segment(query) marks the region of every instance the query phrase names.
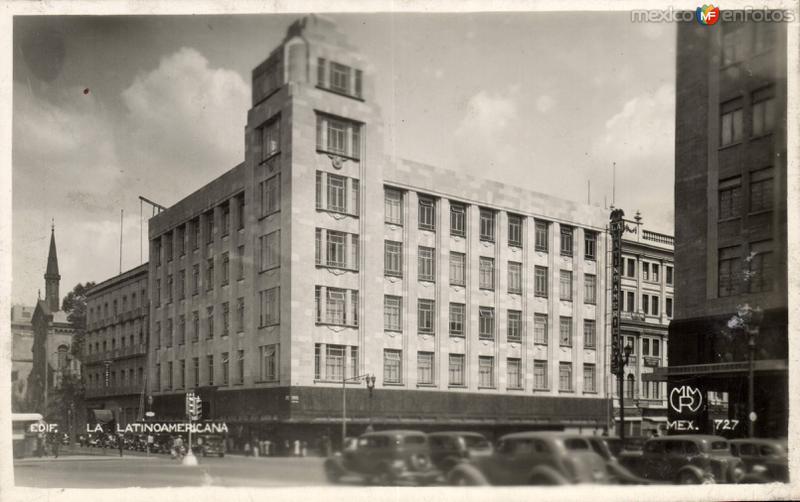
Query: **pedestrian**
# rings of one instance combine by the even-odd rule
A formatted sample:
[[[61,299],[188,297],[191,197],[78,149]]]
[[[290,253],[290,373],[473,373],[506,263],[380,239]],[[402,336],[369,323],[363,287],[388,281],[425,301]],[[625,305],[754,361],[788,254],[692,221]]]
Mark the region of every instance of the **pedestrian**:
[[[121,457],[123,457],[124,437],[121,433],[118,437],[118,441],[119,455]]]
[[[55,439],[53,445],[53,450],[54,458],[58,459],[59,448],[59,444],[60,442],[58,437],[55,437]]]
[[[307,441],[303,440],[301,443],[301,455],[302,457],[306,457],[307,455],[307,448],[308,446]]]
[[[249,456],[250,454],[250,443],[248,442],[246,442],[244,446],[244,450],[245,456]]]

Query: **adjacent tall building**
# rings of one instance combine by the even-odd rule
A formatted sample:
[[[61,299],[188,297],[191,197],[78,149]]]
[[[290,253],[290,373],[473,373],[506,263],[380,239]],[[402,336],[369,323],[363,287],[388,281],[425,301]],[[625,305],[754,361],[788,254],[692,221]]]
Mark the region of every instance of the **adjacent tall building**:
[[[12,337],[11,374],[11,382],[12,412],[16,413],[26,411],[25,403],[28,385],[28,379],[33,366],[33,356],[32,352],[34,338],[32,322],[34,307],[19,305],[11,305],[11,333]]]
[[[500,432],[520,428],[572,428],[600,432],[608,423],[605,317],[607,211],[447,170],[384,156],[381,115],[373,96],[374,75],[368,64],[329,20],[311,15],[291,25],[283,42],[253,71],[252,102],[245,132],[245,161],[150,220],[149,290],[151,302],[148,388],[157,418],[182,418],[185,392],[192,389],[204,399],[204,417],[228,421],[235,439],[314,440],[327,436],[338,440],[346,388],[346,416],[355,435],[371,421],[377,426],[466,427]],[[366,389],[362,376],[376,375],[375,391]]]

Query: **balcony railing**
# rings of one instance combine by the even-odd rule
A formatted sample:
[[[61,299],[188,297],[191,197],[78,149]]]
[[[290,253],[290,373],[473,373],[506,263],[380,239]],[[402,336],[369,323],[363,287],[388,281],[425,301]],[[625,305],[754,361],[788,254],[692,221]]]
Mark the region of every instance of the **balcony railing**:
[[[640,312],[635,312],[624,311],[620,312],[620,316],[623,320],[644,321],[646,320],[646,315]]]
[[[147,351],[145,344],[136,344],[134,345],[128,345],[128,346],[102,352],[87,354],[84,358],[84,363],[92,363],[107,360],[112,360],[145,355]]]
[[[143,386],[138,384],[134,385],[122,385],[103,387],[86,387],[86,398],[99,397],[103,397],[119,395],[132,395],[141,394]]]
[[[647,240],[674,247],[674,237],[667,235],[654,232],[646,230],[642,230],[642,239]]]

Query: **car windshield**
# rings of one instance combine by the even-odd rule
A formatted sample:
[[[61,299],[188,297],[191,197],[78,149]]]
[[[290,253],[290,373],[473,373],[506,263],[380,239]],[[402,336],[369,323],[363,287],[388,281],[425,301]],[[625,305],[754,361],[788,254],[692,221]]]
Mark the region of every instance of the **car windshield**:
[[[711,449],[714,451],[729,451],[729,445],[727,441],[714,441],[712,442],[711,443]]]
[[[403,439],[405,444],[414,445],[418,445],[425,444],[427,439],[423,436],[407,436]]]
[[[464,436],[465,445],[469,448],[487,448],[491,445],[485,438],[478,436]]]
[[[589,450],[590,448],[588,443],[586,440],[577,438],[572,438],[564,440],[564,446],[569,450]]]

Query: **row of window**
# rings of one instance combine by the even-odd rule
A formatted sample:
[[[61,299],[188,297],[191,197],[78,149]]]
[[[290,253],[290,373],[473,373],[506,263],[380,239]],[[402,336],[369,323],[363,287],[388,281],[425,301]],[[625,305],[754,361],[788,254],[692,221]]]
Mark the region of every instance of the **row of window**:
[[[230,352],[223,352],[220,359],[221,373],[219,380],[215,380],[215,355],[205,355],[206,370],[205,375],[205,381],[201,381],[200,364],[201,357],[195,357],[191,359],[191,377],[187,371],[187,359],[181,359],[177,361],[177,383],[175,380],[174,361],[167,362],[166,373],[166,379],[162,383],[161,363],[155,364],[155,388],[161,390],[184,389],[206,385],[217,385],[244,384],[245,350],[236,350],[236,367],[233,381],[231,381],[230,366]],[[279,381],[280,344],[275,344],[259,346],[259,370],[257,382],[275,382]]]
[[[753,213],[772,209],[774,190],[773,169],[771,167],[749,172],[749,186],[747,192],[748,196],[746,202],[743,197],[742,176],[728,178],[719,182],[718,193],[718,219],[723,220],[740,217],[746,212]]]
[[[137,374],[133,368],[129,368],[127,371],[123,369],[118,372],[115,370],[88,372],[86,375],[87,383],[87,387],[92,388],[100,388],[122,386],[144,385],[144,368],[139,366]]]
[[[403,192],[395,189],[385,188],[385,222],[395,225],[403,225]],[[418,229],[436,232],[436,199],[420,195],[418,199]],[[481,241],[495,242],[497,211],[485,208],[479,208],[479,237]],[[467,233],[466,216],[466,205],[450,201],[450,235],[465,238]],[[508,246],[523,248],[524,238],[524,225],[525,217],[508,213]],[[547,252],[549,248],[548,233],[549,222],[536,219],[534,227],[536,251]],[[560,225],[560,253],[564,256],[573,256],[573,227]],[[584,257],[588,260],[595,260],[597,255],[597,233],[586,230],[584,234]]]
[[[193,295],[198,295],[201,287],[200,264],[193,264],[191,271],[191,282],[187,284],[187,279],[186,269],[178,270],[176,282],[173,274],[167,274],[164,291],[166,304],[172,303],[175,294],[180,301],[186,298],[188,286]],[[272,268],[278,265],[280,232],[275,232],[263,237],[261,241],[262,249],[262,269]],[[213,290],[215,286],[215,257],[210,257],[205,262],[205,276],[203,280],[207,292]],[[229,285],[230,279],[230,255],[227,251],[220,254],[221,268],[221,286]],[[244,244],[236,248],[236,280],[244,280]],[[161,279],[157,277],[155,281],[154,298],[155,306],[160,307],[162,300],[162,288]]]
[[[116,337],[111,333],[110,344],[110,350],[114,351],[117,347],[117,336],[120,340],[120,348],[126,348],[126,339],[129,346],[135,346],[135,337],[133,332],[129,332],[127,336],[119,330]],[[85,346],[86,353],[90,354],[94,353],[97,354],[101,353],[101,346],[99,341],[92,342],[88,341]],[[145,329],[147,328],[140,327],[138,331],[138,345],[145,345]],[[109,350],[109,346],[106,340],[102,340],[102,352]],[[104,333],[98,333],[98,336],[103,337]],[[130,330],[122,330],[126,332]]]
[[[661,283],[661,268],[660,264],[642,260],[641,265],[641,277],[643,281],[654,283]],[[636,258],[627,258],[623,257],[624,265],[623,274],[625,277],[636,278]],[[674,268],[670,265],[663,265],[665,285],[674,285]]]
[[[621,307],[623,312],[641,312],[647,315],[660,316],[660,296],[652,294],[642,294],[641,301],[639,305],[639,310],[637,310],[636,301],[636,294],[632,291],[623,291],[622,298],[622,303]],[[669,318],[673,318],[673,298],[667,297],[665,300],[665,315]]]
[[[359,322],[358,314],[359,296],[358,291],[354,290],[322,286],[315,286],[315,303],[316,323],[332,325],[357,327]]]
[[[96,307],[92,305],[94,302],[90,300],[87,312],[87,322],[91,323],[103,318],[108,319],[111,315],[116,316],[122,313],[130,312],[133,309],[147,306],[147,301],[146,288],[141,288],[141,295],[137,298],[137,293],[133,291],[130,296],[130,306],[127,295],[122,295],[121,300],[121,309],[117,299],[112,300],[112,311],[109,310],[109,302],[104,302],[102,306],[99,303]],[[142,303],[137,303],[138,299]]]
[[[316,172],[316,209],[355,216],[359,216],[359,180],[354,178],[318,171]]]
[[[776,125],[777,119],[776,101],[774,97],[774,87],[770,86],[752,92],[749,97],[750,109],[750,137],[756,137],[767,134],[773,131]],[[720,104],[720,146],[724,147],[742,141],[744,137],[744,101],[741,96]]]
[[[328,61],[323,58],[317,58],[317,87],[360,99],[363,92],[362,71],[334,61]]]
[[[763,241],[750,243],[747,247],[748,255],[743,256],[744,246],[740,245],[722,248],[718,249],[718,296],[724,297],[747,293],[752,293],[772,291],[774,286],[775,272],[773,245],[772,241]]]
[[[349,233],[317,228],[315,234],[315,261],[316,265],[327,267],[354,270],[359,270],[359,239],[358,235]]]
[[[760,54],[769,50],[774,46],[777,26],[771,26],[772,23],[728,23],[723,31],[721,49],[721,66],[727,66],[744,60],[749,54],[754,55]]]

